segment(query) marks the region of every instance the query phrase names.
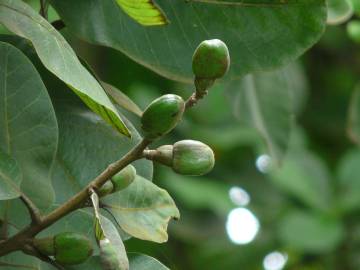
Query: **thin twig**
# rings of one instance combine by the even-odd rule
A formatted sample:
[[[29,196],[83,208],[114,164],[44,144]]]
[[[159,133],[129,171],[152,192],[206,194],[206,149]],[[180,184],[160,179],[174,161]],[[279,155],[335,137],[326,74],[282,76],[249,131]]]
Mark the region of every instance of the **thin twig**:
[[[196,105],[198,101],[202,99],[203,97],[207,95],[207,91],[204,91],[203,95],[202,93],[201,95],[196,92],[195,92],[186,100],[185,104],[185,108],[188,109]]]
[[[42,219],[40,211],[36,206],[31,200],[31,199],[27,197],[23,192],[20,197],[21,200],[27,208],[31,218],[32,222],[32,224],[40,224]]]
[[[61,270],[65,270],[66,269],[54,260],[48,256],[43,254],[31,245],[27,244],[25,244],[23,250],[24,253],[29,255],[34,256],[41,260],[53,266],[57,269]]]

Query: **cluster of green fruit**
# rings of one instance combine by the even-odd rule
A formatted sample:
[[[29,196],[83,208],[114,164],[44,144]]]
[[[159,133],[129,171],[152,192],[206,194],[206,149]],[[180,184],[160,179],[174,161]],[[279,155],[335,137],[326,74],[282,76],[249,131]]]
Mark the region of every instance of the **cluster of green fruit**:
[[[213,168],[215,163],[214,154],[211,148],[202,142],[191,140],[183,140],[171,145],[164,145],[154,150],[144,150],[144,157],[150,160],[156,161],[170,167],[177,173],[187,175],[202,175],[207,173]],[[192,66],[195,77],[194,82],[196,90],[194,96],[200,98],[206,94],[208,88],[212,86],[215,80],[223,76],[227,72],[230,62],[229,54],[227,46],[221,40],[215,39],[202,42],[195,51]],[[180,96],[172,94],[167,94],[156,99],[147,107],[142,116],[141,120],[144,137],[151,142],[172,131],[182,118],[184,112],[186,107],[186,103]],[[73,265],[82,263],[93,254],[92,242],[84,236],[71,232],[64,232],[51,237],[34,239],[33,246],[44,255],[54,257],[55,261],[63,265]],[[104,184],[96,193],[101,197],[117,192],[126,188],[133,182],[136,176],[136,169],[130,164],[115,175]],[[101,255],[111,257],[111,250]],[[105,267],[105,269],[118,269],[118,267]],[[103,260],[106,262],[110,260]]]
[[[355,20],[351,20],[347,25],[347,31],[350,38],[355,42],[360,43],[360,20],[353,19]],[[360,1],[358,0],[350,0],[350,2],[356,15],[359,16],[360,16]]]

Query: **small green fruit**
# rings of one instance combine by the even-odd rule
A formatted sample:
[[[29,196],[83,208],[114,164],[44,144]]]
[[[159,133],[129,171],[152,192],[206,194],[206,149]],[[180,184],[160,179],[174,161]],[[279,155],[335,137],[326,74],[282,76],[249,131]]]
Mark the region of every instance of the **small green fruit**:
[[[214,166],[215,161],[213,152],[210,147],[206,145],[201,142],[192,140],[185,140],[177,142],[173,145],[165,145],[160,147],[155,150],[145,150],[144,153],[147,159],[155,161],[173,168],[174,171],[180,174],[187,175],[202,175],[208,173]]]
[[[347,32],[349,37],[355,42],[360,43],[360,21],[357,21],[353,20],[355,21],[350,21],[347,25]]]
[[[225,43],[218,39],[214,39],[210,40],[206,40],[200,43],[200,44],[196,49],[193,56],[192,61],[192,66],[193,72],[196,78],[205,79],[216,79],[224,76],[227,71],[228,71],[230,63],[230,58],[228,49]]]
[[[34,239],[34,245],[42,254],[50,256],[54,256],[57,262],[64,265],[73,265],[80,264],[84,262],[92,255],[93,251],[92,245],[89,239],[81,234],[70,232],[63,232],[51,237],[40,239]]]
[[[215,162],[214,154],[211,148],[205,144],[201,142],[192,140],[184,140],[178,142],[174,144],[173,149],[173,164],[172,166],[174,171],[180,174],[187,175],[202,175],[207,173],[213,169]]]
[[[111,181],[107,181],[98,191],[98,196],[103,197],[107,195],[112,193],[114,189],[114,186],[112,182]]]
[[[145,137],[152,140],[162,136],[168,133],[175,127],[182,117],[183,113],[185,109],[185,103],[183,99],[179,96],[172,94],[167,94],[156,99],[147,107],[143,114],[141,119],[142,127],[145,133]]]
[[[115,175],[112,177],[111,181],[113,185],[114,188],[113,188],[112,192],[116,192],[124,189],[130,185],[134,180],[136,176],[136,171],[135,167],[130,164],[130,165],[127,166]]]

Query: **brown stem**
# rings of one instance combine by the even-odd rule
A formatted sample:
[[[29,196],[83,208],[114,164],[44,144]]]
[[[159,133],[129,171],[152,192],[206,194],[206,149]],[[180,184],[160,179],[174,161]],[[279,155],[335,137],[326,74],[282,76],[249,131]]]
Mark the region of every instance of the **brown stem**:
[[[203,95],[202,93],[201,95],[196,92],[191,95],[187,100],[185,103],[185,108],[188,109],[196,105],[198,101],[204,97],[205,95],[206,97],[207,91],[204,91]]]
[[[89,191],[91,188],[98,189],[109,179],[126,166],[136,160],[142,157],[143,150],[152,142],[146,139],[144,139],[124,156],[119,160],[111,164],[99,175],[94,179],[85,187],[66,202],[41,219],[40,223],[36,224],[31,224],[26,227],[15,235],[0,243],[0,257],[12,252],[23,248],[26,243],[40,232],[71,212],[81,207],[89,198]]]
[[[49,4],[47,0],[40,0],[40,12],[39,12],[41,16],[45,18],[47,21],[48,17],[48,6]]]

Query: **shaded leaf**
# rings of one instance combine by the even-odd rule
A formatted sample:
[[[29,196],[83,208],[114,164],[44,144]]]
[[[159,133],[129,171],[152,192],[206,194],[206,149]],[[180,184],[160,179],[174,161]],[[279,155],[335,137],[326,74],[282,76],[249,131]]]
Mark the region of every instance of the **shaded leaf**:
[[[287,247],[301,251],[317,253],[325,253],[334,250],[341,242],[344,236],[344,229],[341,223],[335,219],[320,216],[317,214],[297,211],[293,211],[284,217],[279,226],[279,231],[278,231],[280,239]]]
[[[128,0],[115,0],[118,4],[123,10],[123,11],[136,21],[141,24],[147,26],[162,25],[167,23],[167,19],[161,9],[151,0],[142,0],[138,1]]]
[[[107,207],[113,214],[116,218],[122,229],[129,234],[137,238],[161,243],[167,241],[168,237],[167,232],[167,228],[169,221],[173,218],[179,219],[180,215],[179,212],[174,202],[168,193],[151,182],[138,175],[130,186],[123,190],[104,198],[104,202]]]
[[[228,45],[232,60],[228,78],[234,79],[255,71],[264,70],[281,66],[293,60],[302,54],[319,39],[323,32],[326,22],[326,9],[324,0],[291,0],[285,1],[269,0],[267,4],[258,4],[251,1],[211,1],[157,0],[171,22],[167,26],[146,28],[134,22],[119,10],[114,1],[88,0],[69,0],[57,1],[51,0],[52,4],[71,31],[93,43],[100,44],[117,49],[143,65],[168,78],[186,82],[190,82],[194,79],[191,68],[192,54],[199,43],[206,39],[218,38],[222,40]]]
[[[115,108],[99,84],[81,64],[70,46],[62,36],[55,28],[25,3],[19,0],[0,0],[0,22],[14,33],[31,41],[40,59],[46,68],[67,84],[92,110],[102,116],[104,120],[111,124],[120,132],[130,137],[130,134]]]
[[[19,167],[16,161],[0,149],[0,200],[6,200],[16,198],[20,196],[20,184],[22,179],[22,175]]]
[[[2,148],[7,154],[11,155],[16,159],[23,174],[23,179],[21,185],[21,190],[41,208],[45,209],[49,207],[54,199],[54,193],[51,182],[51,174],[58,141],[58,128],[54,110],[46,89],[39,75],[31,62],[27,59],[23,53],[11,45],[0,42],[0,101],[2,105],[0,107],[0,144]]]
[[[112,98],[114,102],[123,108],[141,117],[142,113],[142,110],[127,96],[118,89],[111,85],[107,83],[103,82],[101,82],[101,84],[108,95]]]
[[[231,82],[226,85],[226,89],[229,97],[233,105],[235,115],[241,121],[255,128],[261,135],[265,141],[269,152],[274,161],[279,165],[287,150],[290,137],[292,123],[293,103],[293,97],[297,94],[292,93],[293,85],[288,76],[287,69],[283,68],[275,71],[263,73],[258,73],[245,76],[243,79]]]
[[[331,25],[335,25],[343,23],[350,19],[353,14],[353,9],[351,3],[347,0],[327,0],[328,15],[327,19],[327,23]]]

